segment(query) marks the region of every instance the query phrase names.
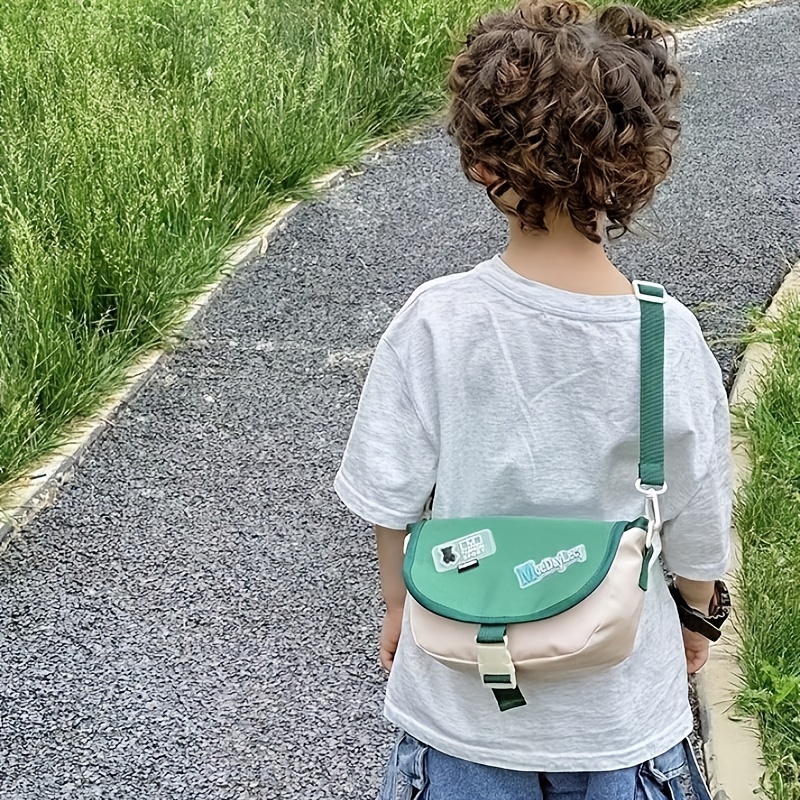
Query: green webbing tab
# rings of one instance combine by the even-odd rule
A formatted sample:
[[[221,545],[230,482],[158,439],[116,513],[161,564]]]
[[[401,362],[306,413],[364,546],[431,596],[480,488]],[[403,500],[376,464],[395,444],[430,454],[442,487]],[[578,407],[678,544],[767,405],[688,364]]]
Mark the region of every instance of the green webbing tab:
[[[664,357],[664,303],[667,295],[660,285],[647,282],[633,281],[634,293],[639,300],[641,316],[640,331],[640,450],[639,479],[643,485],[661,488],[664,484],[664,410],[663,387]]]
[[[477,636],[477,644],[488,644],[503,643],[506,632],[506,625],[502,624],[482,624],[479,629]]]
[[[497,701],[499,709],[501,712],[526,705],[526,701],[518,687],[513,689],[494,689],[492,690]]]
[[[506,684],[510,685],[512,682],[512,677],[508,674],[484,674],[483,678],[484,684]]]

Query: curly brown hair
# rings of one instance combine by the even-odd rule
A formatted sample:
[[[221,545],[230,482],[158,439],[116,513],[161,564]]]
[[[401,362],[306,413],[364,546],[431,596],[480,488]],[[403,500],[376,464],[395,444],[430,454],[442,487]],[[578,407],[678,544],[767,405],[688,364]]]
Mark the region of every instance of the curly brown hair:
[[[602,214],[608,220],[608,233],[621,235],[629,229],[635,213],[647,205],[672,165],[672,150],[681,125],[675,118],[682,80],[674,57],[674,38],[668,29],[635,7],[610,6],[594,12],[585,4],[568,0],[521,0],[513,10],[491,14],[478,22],[469,33],[462,51],[456,56],[448,79],[452,96],[450,130],[460,149],[462,166],[468,177],[482,183],[485,172],[496,174],[498,181],[489,191],[504,211],[516,215],[525,230],[546,231],[545,216],[550,211],[569,214],[576,229],[593,242],[601,242],[597,229]],[[518,195],[518,202],[506,207],[498,198],[510,188]]]

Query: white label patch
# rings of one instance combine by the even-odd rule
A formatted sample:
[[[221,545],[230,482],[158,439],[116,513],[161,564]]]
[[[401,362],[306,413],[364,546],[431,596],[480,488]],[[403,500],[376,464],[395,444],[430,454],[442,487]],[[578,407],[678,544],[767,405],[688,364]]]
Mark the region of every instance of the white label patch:
[[[529,587],[550,575],[557,573],[562,573],[573,564],[586,561],[586,550],[585,545],[581,544],[573,548],[559,551],[556,555],[547,557],[538,562],[530,560],[513,568],[519,582],[520,588],[524,589]]]
[[[444,572],[456,569],[461,565],[475,560],[479,560],[494,554],[497,550],[491,529],[483,529],[454,540],[449,541],[436,546],[432,550],[433,561],[437,572]]]

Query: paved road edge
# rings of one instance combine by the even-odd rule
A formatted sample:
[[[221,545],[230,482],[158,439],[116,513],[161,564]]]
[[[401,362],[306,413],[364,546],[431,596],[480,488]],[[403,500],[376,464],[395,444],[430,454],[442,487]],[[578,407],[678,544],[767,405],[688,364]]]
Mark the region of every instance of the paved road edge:
[[[21,478],[11,484],[0,510],[0,555],[5,550],[11,540],[44,509],[52,505],[62,486],[71,480],[78,466],[90,448],[114,422],[116,415],[145,387],[159,364],[174,350],[174,345],[190,327],[193,321],[236,271],[254,258],[265,253],[271,239],[281,231],[303,201],[297,200],[281,204],[269,211],[264,220],[247,240],[230,248],[225,252],[218,277],[191,302],[170,336],[170,344],[146,354],[132,365],[126,372],[122,387],[105,402],[99,411],[88,419],[80,421],[65,433],[65,443],[48,454]],[[312,190],[316,193],[329,189],[343,179],[350,168],[342,167],[328,173],[312,182]],[[370,148],[365,157],[393,140],[386,140]]]
[[[271,240],[284,230],[289,220],[305,201],[293,200],[269,209],[260,223],[246,240],[232,246],[223,253],[219,275],[192,301],[172,332],[166,345],[145,354],[126,371],[121,388],[109,398],[96,413],[87,419],[78,421],[65,432],[65,443],[52,451],[38,462],[22,477],[4,489],[4,499],[0,505],[0,556],[11,540],[42,511],[52,505],[63,485],[70,481],[80,463],[90,448],[114,422],[116,416],[147,384],[164,358],[168,357],[189,329],[193,321],[237,270],[267,250]],[[390,145],[411,139],[442,116],[437,112],[394,134],[374,142],[352,164],[333,169],[310,183],[313,196],[330,189],[350,175],[358,175],[361,167]]]
[[[734,621],[718,645],[714,647],[708,665],[698,674],[697,687],[703,733],[703,745],[710,786],[714,800],[745,800],[752,797],[759,788],[764,769],[758,731],[755,721],[736,715],[734,707],[736,692],[743,682],[737,656],[741,641]],[[766,343],[756,342],[747,345],[730,396],[731,407],[750,402],[756,395],[760,378],[768,368],[772,356],[770,347]],[[790,298],[800,299],[800,262],[789,271],[766,311],[769,319],[779,315],[782,307]],[[734,434],[732,446],[734,466],[734,485],[737,490],[747,478],[749,466],[742,438]],[[734,529],[734,560],[731,571],[733,577],[729,582],[734,603],[736,598],[736,574],[740,558],[739,543]]]

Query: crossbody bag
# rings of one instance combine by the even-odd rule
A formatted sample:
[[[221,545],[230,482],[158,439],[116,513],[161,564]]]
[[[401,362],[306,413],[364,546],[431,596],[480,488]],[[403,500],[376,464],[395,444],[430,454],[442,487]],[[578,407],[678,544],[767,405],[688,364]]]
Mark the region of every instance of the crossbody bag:
[[[605,521],[578,519],[497,516],[454,519],[424,519],[409,526],[404,563],[404,579],[409,594],[411,631],[418,646],[437,660],[456,669],[477,671],[484,685],[491,689],[502,712],[526,704],[517,682],[518,674],[540,675],[570,670],[607,668],[621,662],[632,653],[652,564],[660,552],[661,515],[658,498],[665,492],[663,387],[665,290],[658,284],[634,280],[633,289],[640,306],[640,389],[639,474],[634,487],[644,495],[643,515],[632,520]]]

